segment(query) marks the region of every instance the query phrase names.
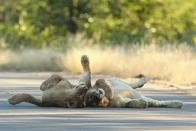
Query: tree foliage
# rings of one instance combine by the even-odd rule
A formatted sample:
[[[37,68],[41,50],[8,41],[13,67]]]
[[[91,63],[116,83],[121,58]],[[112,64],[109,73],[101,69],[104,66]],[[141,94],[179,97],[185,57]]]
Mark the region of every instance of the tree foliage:
[[[0,0],[0,37],[6,41],[8,47],[20,47],[27,46],[40,47],[49,45],[53,43],[66,43],[65,41],[69,33],[74,34],[80,32],[84,33],[87,37],[92,39],[96,42],[113,44],[128,43],[150,43],[152,40],[158,43],[168,42],[169,43],[175,43],[186,42],[190,44],[196,44],[196,0]]]

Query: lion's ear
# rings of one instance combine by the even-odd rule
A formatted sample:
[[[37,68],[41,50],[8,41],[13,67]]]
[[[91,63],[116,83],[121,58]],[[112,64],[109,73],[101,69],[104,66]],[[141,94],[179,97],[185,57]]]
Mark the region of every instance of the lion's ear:
[[[110,85],[103,79],[99,79],[95,82],[95,86],[94,84],[93,88],[100,88],[104,90],[105,91],[105,95],[108,99],[112,99],[113,95],[112,89]]]
[[[93,85],[91,89],[98,89],[99,87],[95,85]]]

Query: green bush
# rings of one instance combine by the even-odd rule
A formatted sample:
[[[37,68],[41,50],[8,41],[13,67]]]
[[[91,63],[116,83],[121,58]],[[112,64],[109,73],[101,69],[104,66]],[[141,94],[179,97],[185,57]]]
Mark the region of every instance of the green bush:
[[[118,44],[125,43],[150,43],[155,40],[158,43],[179,43],[186,42],[192,45],[196,44],[196,0],[128,0],[56,0],[0,0],[0,38],[6,42],[8,47],[14,48],[29,47],[41,47],[48,46],[52,44],[66,44],[67,38],[70,34],[74,34],[81,32],[98,43]]]

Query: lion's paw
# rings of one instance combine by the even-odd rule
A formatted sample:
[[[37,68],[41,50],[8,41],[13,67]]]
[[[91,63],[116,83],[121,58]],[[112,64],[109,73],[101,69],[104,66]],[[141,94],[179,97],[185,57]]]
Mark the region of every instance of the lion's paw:
[[[182,108],[183,104],[183,102],[174,100],[175,101],[171,101],[168,105],[167,107],[172,108]]]
[[[88,89],[89,88],[85,85],[87,84],[81,83],[80,84],[75,87],[75,88],[77,91],[77,93],[81,94],[86,93],[86,92]]]
[[[20,93],[22,94],[17,94],[8,99],[9,104],[15,105],[21,102],[23,102],[24,98],[28,96],[25,94]]]

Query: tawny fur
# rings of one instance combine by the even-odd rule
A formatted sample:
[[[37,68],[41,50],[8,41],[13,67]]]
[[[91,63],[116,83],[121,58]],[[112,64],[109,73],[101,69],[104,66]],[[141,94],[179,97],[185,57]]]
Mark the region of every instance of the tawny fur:
[[[66,108],[73,107],[71,108],[78,107],[83,107],[84,105],[84,96],[86,92],[91,86],[91,76],[90,72],[89,61],[88,57],[84,55],[81,59],[81,63],[84,71],[79,81],[78,85],[72,85],[69,81],[62,77],[58,75],[53,75],[42,83],[40,87],[40,89],[42,92],[42,99],[40,100],[37,98],[36,98],[29,94],[17,94],[13,96],[8,100],[10,104],[14,104],[12,105],[18,104],[22,102],[26,102],[34,104],[38,106],[47,106],[64,107],[68,107]]]
[[[88,99],[84,99],[87,101],[87,107],[89,102],[91,105],[89,105],[90,107],[93,102],[95,106],[96,105],[103,107],[118,107],[137,108],[157,107],[177,108],[181,108],[183,105],[183,103],[182,102],[177,100],[161,101],[157,100],[147,97],[144,96],[135,90],[134,89],[140,87],[146,83],[145,78],[143,78],[138,81],[132,84],[126,83],[118,79],[114,79],[112,80],[106,81],[102,79],[101,80],[97,80],[95,85],[97,85],[93,87],[96,89],[91,89],[87,91],[86,96],[87,97],[88,95]],[[93,99],[92,98],[96,95],[97,98],[99,98],[99,101],[93,101]],[[95,92],[97,92],[98,93],[100,89],[104,89],[104,93],[103,93],[97,94]],[[110,100],[106,103],[103,103],[102,105],[102,99],[106,99]],[[132,88],[131,85],[134,85]],[[138,87],[134,86],[137,85],[138,85]],[[102,94],[103,94],[105,95],[103,96]],[[111,94],[112,91],[112,96]]]

